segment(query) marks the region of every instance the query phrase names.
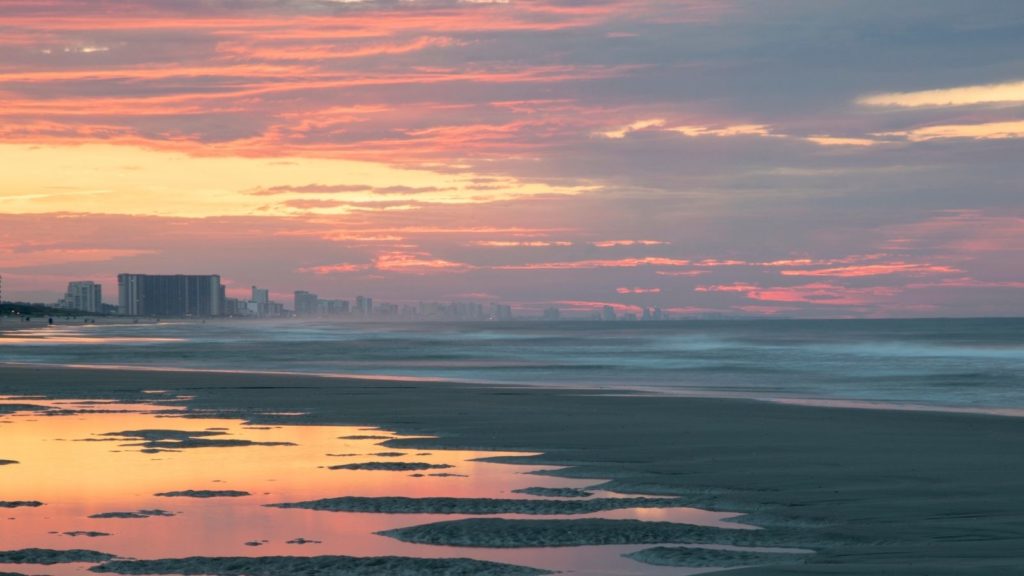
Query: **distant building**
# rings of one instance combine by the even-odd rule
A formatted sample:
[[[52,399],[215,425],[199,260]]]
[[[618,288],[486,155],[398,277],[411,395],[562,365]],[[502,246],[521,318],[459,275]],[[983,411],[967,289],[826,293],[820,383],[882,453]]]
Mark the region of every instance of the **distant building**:
[[[512,315],[511,306],[497,303],[492,303],[489,319],[499,321],[507,321],[512,319]]]
[[[318,295],[305,291],[294,291],[294,308],[296,316],[313,316],[321,313],[320,308],[320,301]]]
[[[357,296],[355,311],[358,316],[362,318],[368,318],[372,316],[373,310],[373,298],[361,296]]]
[[[375,307],[375,313],[378,317],[388,319],[398,318],[400,308],[397,304],[383,303]]]
[[[547,307],[543,312],[542,319],[549,321],[556,321],[560,319],[561,315],[560,310],[556,307]]]
[[[247,302],[236,298],[225,298],[223,306],[223,315],[228,316],[244,316],[248,315]]]
[[[260,288],[256,286],[251,286],[251,298],[246,304],[245,315],[263,318],[270,317],[280,317],[285,315],[284,305],[270,300],[270,293],[269,289]]]
[[[119,298],[119,314],[131,316],[156,316],[177,317],[196,316],[201,317],[220,316],[224,314],[224,286],[220,283],[220,275],[166,275],[120,274],[118,278]]]
[[[350,310],[350,303],[346,300],[318,300],[317,305],[317,309],[314,313],[321,316],[345,316],[349,314]]]
[[[269,289],[262,289],[252,285],[251,292],[251,301],[252,301],[258,304],[267,304],[270,302],[269,295]]]
[[[602,310],[601,319],[605,321],[615,321],[617,318],[615,311],[613,307],[609,305],[605,305]]]
[[[103,312],[102,295],[102,286],[92,281],[75,281],[68,284],[67,291],[63,299],[58,302],[58,307],[68,310],[80,311],[95,314]]]

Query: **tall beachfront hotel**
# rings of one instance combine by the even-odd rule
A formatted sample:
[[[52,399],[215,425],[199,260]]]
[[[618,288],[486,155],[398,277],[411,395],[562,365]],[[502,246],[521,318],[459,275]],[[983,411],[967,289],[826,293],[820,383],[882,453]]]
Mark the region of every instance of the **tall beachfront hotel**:
[[[118,278],[120,314],[130,316],[200,317],[219,316],[224,314],[225,289],[221,282],[219,275],[166,275],[120,274]]]

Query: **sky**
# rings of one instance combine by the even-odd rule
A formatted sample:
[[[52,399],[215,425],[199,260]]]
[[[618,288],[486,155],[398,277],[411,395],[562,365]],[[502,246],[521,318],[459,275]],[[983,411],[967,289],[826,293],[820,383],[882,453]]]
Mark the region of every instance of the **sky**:
[[[570,316],[609,305],[624,313],[655,305],[676,315],[741,315],[799,317],[1024,316],[1024,3],[1013,0],[354,0],[4,0],[0,9],[0,265],[4,300],[56,301],[70,280],[102,281],[106,300],[115,303],[118,272],[221,274],[230,296],[245,297],[255,283],[289,306],[293,290],[308,290],[328,299],[372,295],[379,302],[454,301],[505,302],[524,315],[554,305]]]

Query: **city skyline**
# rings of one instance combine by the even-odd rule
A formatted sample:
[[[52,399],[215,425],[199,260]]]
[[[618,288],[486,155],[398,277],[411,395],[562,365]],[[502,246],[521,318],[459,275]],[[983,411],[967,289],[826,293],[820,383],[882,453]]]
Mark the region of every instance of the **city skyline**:
[[[349,299],[333,297],[324,298],[305,290],[295,290],[292,294],[292,308],[287,308],[287,303],[273,301],[271,290],[252,285],[249,299],[228,296],[219,275],[169,274],[154,275],[122,273],[117,276],[118,295],[114,305],[102,300],[102,284],[89,280],[70,281],[64,295],[51,307],[78,314],[138,317],[197,318],[235,317],[272,318],[342,318],[364,320],[496,320],[536,319],[551,320],[567,319],[660,321],[671,319],[670,313],[657,306],[630,307],[605,305],[585,316],[571,313],[564,318],[558,306],[549,305],[540,310],[518,309],[501,302],[461,301],[439,302],[420,299],[394,302],[375,302],[373,296],[357,295]],[[52,303],[22,303],[46,307]],[[4,302],[0,291],[0,303]]]
[[[658,306],[676,316],[703,315],[809,317],[1024,316],[1024,207],[1020,161],[1024,148],[1024,62],[1018,48],[1022,25],[1017,2],[992,1],[983,9],[953,0],[848,3],[724,0],[423,0],[419,2],[298,0],[267,2],[132,0],[116,6],[68,0],[37,2],[6,2],[0,28],[0,163],[11,168],[0,173],[0,263],[5,300],[57,302],[70,282],[88,279],[113,287],[120,272],[217,271],[229,297],[242,299],[256,284],[278,302],[297,288],[320,294],[371,294],[380,301],[494,301],[541,313],[549,305],[577,314]]]

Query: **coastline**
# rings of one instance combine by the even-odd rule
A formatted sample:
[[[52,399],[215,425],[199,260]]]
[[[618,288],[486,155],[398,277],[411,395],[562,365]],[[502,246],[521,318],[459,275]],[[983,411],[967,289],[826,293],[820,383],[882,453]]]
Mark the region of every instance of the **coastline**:
[[[749,400],[637,394],[619,390],[592,390],[320,377],[311,375],[81,369],[0,365],[0,394],[149,401],[146,389],[170,390],[193,397],[183,404],[197,416],[235,417],[270,424],[369,425],[407,433],[438,435],[436,439],[402,441],[411,446],[542,452],[521,462],[571,466],[558,475],[611,479],[604,487],[619,491],[682,496],[694,506],[747,513],[749,521],[764,526],[800,526],[820,535],[818,554],[806,564],[742,569],[736,574],[852,574],[875,573],[928,574],[1007,574],[1024,563],[1024,493],[1018,486],[1024,463],[1018,454],[1024,438],[1024,424],[1019,419],[973,414],[804,406]]]

